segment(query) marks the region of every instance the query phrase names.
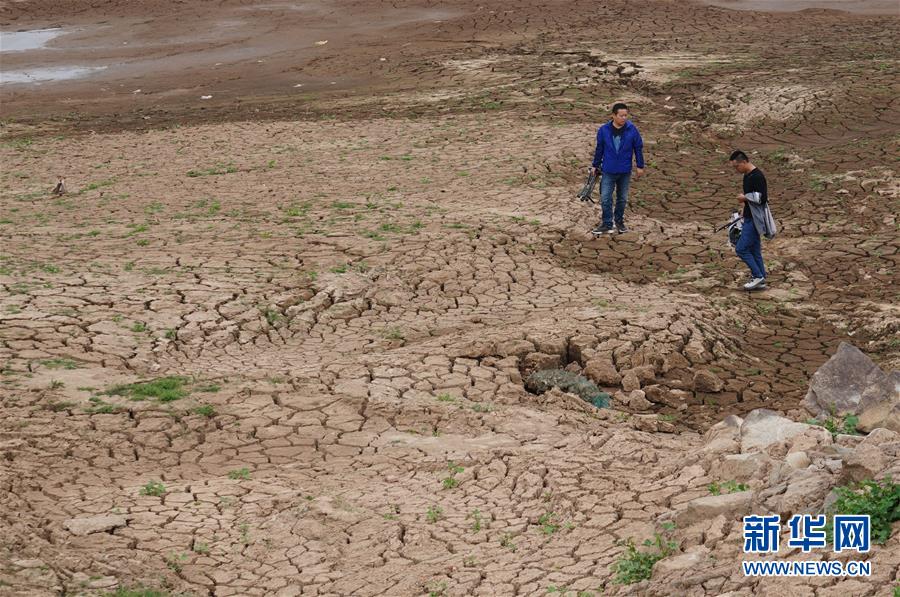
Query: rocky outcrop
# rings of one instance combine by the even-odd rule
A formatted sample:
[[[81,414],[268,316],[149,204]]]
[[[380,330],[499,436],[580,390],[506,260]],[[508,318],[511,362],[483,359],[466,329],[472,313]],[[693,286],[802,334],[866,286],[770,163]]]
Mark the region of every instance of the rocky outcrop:
[[[880,426],[900,432],[900,372],[885,373],[865,354],[850,344],[842,342],[837,351],[812,377],[809,390],[803,402],[805,408],[816,417],[853,414],[859,416],[859,428],[867,432]]]

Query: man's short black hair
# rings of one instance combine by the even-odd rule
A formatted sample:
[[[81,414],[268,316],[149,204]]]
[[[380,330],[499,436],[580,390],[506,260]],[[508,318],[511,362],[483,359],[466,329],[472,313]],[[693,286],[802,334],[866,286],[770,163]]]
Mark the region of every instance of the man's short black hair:
[[[736,150],[731,153],[729,160],[731,161],[744,162],[750,161],[748,157],[743,151],[739,150]]]
[[[628,106],[624,103],[620,102],[619,103],[615,103],[612,107],[611,112],[614,116],[618,111],[622,109],[628,110]]]

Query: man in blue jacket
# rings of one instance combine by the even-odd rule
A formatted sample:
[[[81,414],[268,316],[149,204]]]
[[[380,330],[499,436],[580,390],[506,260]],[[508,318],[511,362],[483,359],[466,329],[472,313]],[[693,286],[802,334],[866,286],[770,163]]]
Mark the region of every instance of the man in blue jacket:
[[[598,128],[596,148],[591,171],[601,173],[601,194],[602,222],[591,233],[597,236],[607,233],[624,233],[628,231],[624,221],[624,216],[631,177],[633,156],[636,163],[636,179],[643,174],[645,165],[642,151],[643,142],[637,127],[628,121],[630,113],[625,103],[615,103],[611,111],[611,121]],[[616,194],[615,210],[613,210],[612,199],[614,190]]]

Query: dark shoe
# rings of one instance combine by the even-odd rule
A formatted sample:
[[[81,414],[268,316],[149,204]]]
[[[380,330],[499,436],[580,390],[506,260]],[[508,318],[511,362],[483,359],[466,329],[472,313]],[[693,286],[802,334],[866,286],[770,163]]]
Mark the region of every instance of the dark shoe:
[[[629,231],[627,227],[625,226],[624,222],[622,222],[616,224],[616,230],[619,234],[623,234],[628,232]]]
[[[611,234],[615,231],[612,227],[605,225],[600,225],[590,232],[595,236],[599,236],[605,234]]]

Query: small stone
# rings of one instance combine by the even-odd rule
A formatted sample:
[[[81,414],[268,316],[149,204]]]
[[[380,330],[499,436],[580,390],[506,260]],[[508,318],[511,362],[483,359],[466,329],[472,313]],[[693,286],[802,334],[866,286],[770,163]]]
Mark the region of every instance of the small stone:
[[[841,480],[845,482],[854,481],[861,481],[875,477],[888,466],[888,461],[884,452],[878,446],[862,444],[848,454],[843,459],[843,466],[841,470]]]
[[[622,379],[621,384],[624,391],[629,392],[640,389],[641,385],[639,380],[637,376],[633,370],[628,370],[625,374]]]
[[[73,534],[79,536],[83,536],[94,533],[103,532],[127,525],[127,520],[125,516],[121,515],[102,515],[92,517],[69,519],[64,522],[63,526]]]
[[[724,382],[710,371],[701,369],[696,372],[693,379],[694,390],[701,392],[709,392],[713,393],[720,392],[724,389]]]
[[[786,456],[785,461],[790,466],[795,469],[806,469],[810,464],[810,460],[806,452],[802,451],[792,452]]]
[[[688,502],[686,508],[675,515],[675,522],[680,529],[698,522],[711,519],[721,514],[734,521],[749,513],[753,495],[753,491],[742,491],[733,493],[698,498]]]
[[[710,549],[701,545],[699,546],[694,546],[684,553],[663,559],[657,562],[653,567],[652,571],[654,576],[694,569],[701,565],[709,559]]]
[[[635,390],[627,394],[620,394],[621,398],[620,397],[621,402],[629,408],[636,411],[644,411],[652,408],[652,403],[645,398],[645,393],[641,390]]]

